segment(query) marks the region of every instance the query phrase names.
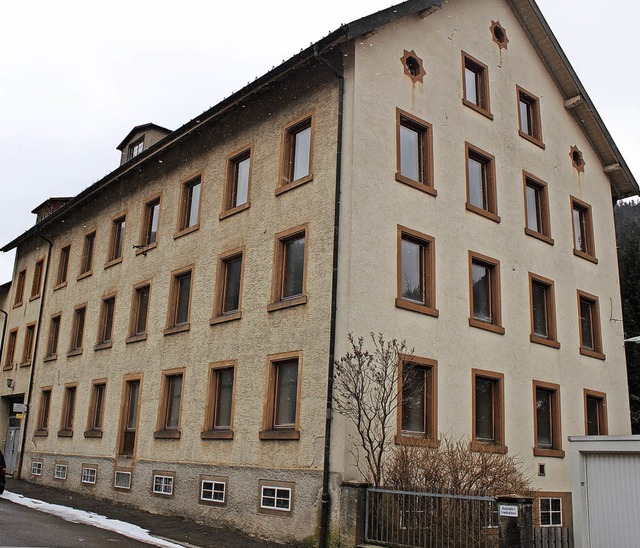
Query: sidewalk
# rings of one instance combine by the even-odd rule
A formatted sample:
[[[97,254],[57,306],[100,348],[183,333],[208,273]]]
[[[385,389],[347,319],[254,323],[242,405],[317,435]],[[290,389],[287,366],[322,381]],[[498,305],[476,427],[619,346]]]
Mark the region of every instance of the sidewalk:
[[[228,529],[209,527],[175,516],[152,514],[135,508],[66,491],[47,486],[38,485],[21,480],[7,478],[6,491],[22,495],[29,498],[94,513],[133,524],[149,531],[151,535],[189,547],[244,548],[283,548],[281,544],[259,540]]]

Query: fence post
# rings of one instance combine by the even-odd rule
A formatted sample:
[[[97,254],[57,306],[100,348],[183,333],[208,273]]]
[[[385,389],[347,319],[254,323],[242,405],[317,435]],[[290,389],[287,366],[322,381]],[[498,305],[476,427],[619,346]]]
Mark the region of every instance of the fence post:
[[[531,548],[533,545],[533,499],[529,497],[522,497],[515,494],[496,497],[498,505],[499,545],[500,548]]]
[[[342,486],[340,512],[340,532],[341,542],[348,546],[356,546],[363,543],[365,539],[366,499],[366,491],[369,486],[369,483],[353,482],[343,482]]]

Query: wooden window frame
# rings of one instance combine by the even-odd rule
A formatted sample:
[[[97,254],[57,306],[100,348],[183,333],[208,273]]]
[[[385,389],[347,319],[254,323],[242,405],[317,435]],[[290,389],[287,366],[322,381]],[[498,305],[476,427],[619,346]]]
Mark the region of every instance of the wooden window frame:
[[[588,400],[593,399],[597,400],[598,406],[598,423],[599,433],[596,435],[608,435],[607,397],[606,393],[588,389],[583,389],[584,409],[584,417],[585,435],[589,437],[588,426]]]
[[[121,396],[120,414],[118,423],[117,446],[116,455],[118,459],[129,459],[134,460],[136,456],[137,444],[139,435],[140,412],[142,403],[143,377],[143,373],[137,373],[133,374],[128,374],[123,376]],[[135,440],[133,446],[131,455],[124,454],[125,432],[127,429],[127,420],[129,411],[130,385],[135,382],[139,383],[135,425]]]
[[[198,502],[203,505],[212,506],[225,507],[227,504],[227,496],[229,484],[229,478],[222,476],[200,475],[199,478],[199,493]],[[220,484],[224,485],[223,496],[223,500],[221,501],[209,499],[203,499],[204,482],[210,482],[216,484]]]
[[[50,416],[52,391],[53,386],[46,386],[41,388],[39,406],[38,411],[36,428],[34,432],[34,437],[44,437],[48,436]],[[45,398],[45,392],[47,395]]]
[[[105,409],[106,408],[107,388],[108,379],[106,378],[92,380],[92,384],[89,407],[89,410],[87,418],[87,425],[84,434],[84,438],[101,438],[103,433]],[[103,387],[102,404],[100,410],[97,405],[98,387]],[[100,422],[100,426],[96,427],[96,422]],[[98,410],[100,415],[98,418]]]
[[[79,272],[77,280],[80,280],[88,277],[92,275],[95,261],[95,256],[96,250],[95,250],[97,239],[97,230],[94,228],[87,231],[84,236],[82,253]],[[92,239],[91,247],[89,243]]]
[[[300,405],[302,361],[302,351],[292,351],[268,356],[266,387],[263,409],[263,414],[262,429],[259,434],[259,440],[300,440]],[[297,373],[296,400],[295,422],[292,427],[275,426],[275,416],[277,393],[277,370],[279,363],[296,360],[298,365]]]
[[[587,356],[601,360],[605,360],[606,356],[603,352],[602,334],[600,314],[599,298],[595,295],[586,292],[581,290],[577,290],[578,320],[578,326],[580,346],[579,349],[581,355]],[[591,307],[591,319],[593,344],[594,348],[592,349],[585,347],[583,343],[583,338],[581,318],[581,303],[583,300],[589,303]]]
[[[308,265],[309,243],[309,226],[308,223],[286,230],[275,235],[272,285],[271,292],[271,301],[267,308],[269,312],[305,304],[307,303],[307,279]],[[305,245],[302,290],[302,294],[287,298],[283,298],[283,291],[285,260],[285,245],[287,241],[294,239],[301,235],[304,235]]]
[[[574,196],[570,196],[571,210],[571,221],[573,236],[573,254],[577,256],[598,265],[598,260],[596,257],[592,209],[591,205],[579,199]],[[574,210],[579,211],[584,217],[584,237],[586,241],[586,252],[576,248],[576,236],[574,218]]]
[[[19,328],[14,328],[8,332],[5,359],[3,366],[3,371],[8,371],[14,369],[15,352],[17,345],[18,334]]]
[[[463,96],[462,101],[464,105],[481,114],[491,120],[494,118],[491,112],[490,103],[489,75],[488,66],[462,50],[461,54],[462,60],[462,76]],[[467,91],[466,68],[475,74],[476,90],[478,98],[478,104],[467,99]]]
[[[14,300],[12,308],[16,308],[21,306],[24,301],[24,294],[26,282],[27,269],[25,268],[19,272],[16,284],[16,291],[14,296]]]
[[[531,326],[530,341],[537,344],[540,344],[554,348],[559,349],[561,345],[558,341],[557,332],[556,306],[555,299],[555,285],[554,281],[539,275],[529,272],[528,276],[529,280],[530,314],[530,322]],[[534,311],[533,288],[535,282],[545,287],[545,295],[547,316],[546,323],[548,334],[547,338],[541,336],[534,333]]]
[[[241,319],[242,315],[242,297],[245,261],[245,245],[218,255],[217,264],[216,283],[215,287],[213,315],[210,321],[210,325]],[[224,312],[224,305],[226,297],[227,285],[227,267],[228,263],[240,257],[241,262],[241,266],[239,292],[239,300],[237,310],[229,312]]]
[[[180,188],[178,219],[174,240],[192,232],[199,230],[201,221],[202,198],[204,187],[204,173],[201,171],[190,175],[179,182]],[[200,189],[197,218],[197,222],[193,225],[187,227],[189,211],[193,200],[191,188],[199,183]]]
[[[34,273],[33,273],[31,293],[29,301],[37,300],[41,295],[44,269],[44,265],[45,259],[42,257],[36,261],[34,268]]]
[[[207,401],[205,409],[205,421],[201,435],[201,439],[233,439],[234,432],[235,399],[237,380],[237,360],[229,360],[209,364]],[[233,370],[233,382],[231,408],[230,424],[229,429],[215,428],[216,411],[218,395],[218,373],[223,370]]]
[[[500,265],[500,261],[496,259],[471,251],[468,252],[469,285],[469,297],[470,307],[469,326],[478,328],[504,335],[505,329],[502,325],[501,298]],[[492,269],[491,270],[490,284],[491,286],[491,307],[493,319],[491,323],[474,318],[473,283],[472,269],[474,261]]]
[[[99,322],[97,340],[93,351],[97,351],[112,347],[113,343],[113,333],[115,329],[115,317],[116,311],[117,291],[109,294],[102,296],[101,301],[100,315]],[[113,308],[111,322],[111,332],[108,340],[106,330],[108,324],[107,320],[108,306],[108,301],[113,301]]]
[[[225,162],[226,168],[222,208],[219,216],[219,220],[229,217],[249,208],[251,199],[251,187],[253,163],[253,143],[250,143],[236,150],[227,156]],[[247,202],[236,206],[232,205],[237,192],[237,164],[249,158],[249,168],[247,194]]]
[[[516,87],[517,94],[518,116],[519,128],[518,132],[521,137],[543,149],[546,148],[542,138],[542,127],[541,116],[540,99],[535,95],[518,85]],[[530,120],[530,125],[531,133],[523,132],[523,124],[520,103],[527,103]]]
[[[43,466],[43,461],[41,460],[35,460],[35,459],[31,461],[31,469],[30,474],[33,476],[40,477],[42,476]]]
[[[164,498],[174,498],[175,494],[175,487],[176,473],[167,471],[159,470],[153,470],[151,477],[151,487],[150,494],[155,497]],[[162,491],[155,491],[156,482],[156,478],[162,478],[171,479],[171,493],[166,493]]]
[[[487,218],[497,223],[501,223],[501,218],[498,214],[498,209],[495,156],[492,155],[469,142],[465,142],[465,162],[466,184],[466,202],[465,206],[467,210]],[[484,209],[471,203],[470,198],[471,194],[470,185],[469,160],[472,159],[484,165],[484,178],[483,183],[488,209]]]
[[[540,457],[549,457],[564,458],[565,453],[562,449],[562,432],[561,409],[561,402],[560,385],[536,380],[533,380],[533,409],[534,431],[534,438],[533,455]],[[537,388],[550,392],[552,396],[551,405],[552,448],[542,448],[538,446],[538,429],[537,406]]]
[[[554,240],[551,235],[551,226],[549,204],[548,187],[546,182],[523,170],[524,217],[525,221],[525,226],[524,230],[527,235],[538,239],[553,246]],[[539,202],[536,202],[536,211],[543,231],[536,231],[528,227],[528,209],[527,188],[529,187],[534,188],[539,196]]]
[[[133,472],[133,468],[129,467],[122,467],[118,466],[114,468],[112,488],[116,491],[123,492],[128,492],[132,489]],[[125,475],[129,477],[129,483],[128,487],[116,486],[116,480],[118,474]]]
[[[570,528],[573,526],[572,511],[572,492],[566,492],[542,491],[537,491],[534,496],[533,513],[533,521],[534,527],[549,528]],[[552,525],[542,525],[541,514],[541,500],[546,498],[557,498],[561,499],[562,526]]]
[[[477,369],[473,368],[471,372],[472,376],[472,449],[476,451],[484,451],[507,454],[508,450],[505,441],[505,418],[504,395],[504,374],[496,372]],[[477,416],[476,386],[478,379],[488,380],[493,383],[493,418],[494,440],[486,440],[478,439],[476,430],[477,424],[476,420]]]
[[[124,256],[125,245],[126,223],[127,211],[124,211],[115,216],[111,220],[111,224],[108,259],[104,267],[106,269],[117,264],[122,263]],[[120,249],[118,249],[118,236],[120,239]]]
[[[72,244],[69,243],[61,247],[59,256],[57,273],[56,276],[56,284],[53,290],[60,289],[67,286],[68,274],[70,262],[70,256]]]
[[[129,334],[124,343],[128,344],[148,339],[147,338],[149,317],[149,311],[151,298],[152,280],[150,279],[139,282],[134,285],[132,297],[128,332]],[[137,332],[137,327],[140,311],[140,293],[144,288],[148,288],[148,294],[146,315],[145,328],[144,332]]]
[[[278,195],[313,181],[313,156],[315,136],[315,108],[296,119],[286,124],[282,130],[281,143],[280,164],[278,184],[274,194]],[[294,167],[293,156],[295,137],[298,133],[306,129],[307,127],[311,127],[309,150],[309,174],[297,180],[292,180]]]
[[[158,243],[160,228],[160,218],[162,210],[162,193],[158,193],[148,198],[144,201],[141,229],[139,239],[140,243],[135,250],[136,255],[144,254],[157,247]],[[153,210],[157,204],[158,208],[158,219],[157,223],[156,238],[154,242],[149,242],[153,217]]]
[[[80,476],[81,480],[81,484],[89,487],[93,487],[97,484],[98,474],[98,465],[90,464],[85,464],[83,463],[81,467],[81,474]],[[93,470],[93,481],[88,481],[88,479],[85,479],[85,471]]]
[[[428,122],[403,110],[396,108],[396,150],[397,168],[395,176],[395,180],[417,189],[433,196],[437,196],[437,191],[434,186],[434,165],[433,142],[433,126]],[[415,180],[406,176],[401,173],[401,126],[404,126],[418,133],[420,140],[418,150],[420,161],[420,180]]]
[[[170,294],[169,299],[167,322],[167,327],[162,331],[165,336],[190,330],[191,306],[194,289],[195,269],[195,265],[192,264],[172,271],[171,276]],[[183,322],[177,323],[177,315],[179,307],[179,291],[180,279],[188,275],[190,275],[189,297],[187,305],[187,321]]]
[[[23,340],[23,349],[21,361],[19,365],[21,367],[26,367],[31,365],[33,356],[35,335],[36,322],[31,322],[25,326],[25,332]]]
[[[60,429],[58,432],[58,437],[72,437],[78,396],[78,383],[66,383],[63,394],[62,409],[60,424]],[[72,398],[69,397],[73,394]]]
[[[162,375],[156,429],[154,436],[155,439],[180,439],[181,435],[181,424],[185,385],[186,372],[186,368],[176,368],[162,371]],[[180,406],[178,416],[178,423],[175,428],[167,425],[169,414],[169,407],[171,403],[169,398],[172,379],[181,377],[180,396]]]
[[[395,301],[396,307],[405,309],[435,317],[439,317],[439,312],[436,306],[436,265],[435,238],[404,226],[397,225],[397,295]],[[425,296],[424,302],[420,303],[402,298],[402,241],[405,239],[412,241],[421,246],[421,251],[423,264],[422,283],[424,288]]]
[[[259,484],[258,513],[276,516],[287,516],[292,515],[294,510],[295,488],[295,483],[291,482],[260,480]],[[264,489],[273,489],[287,491],[289,492],[289,508],[285,509],[266,506],[263,506]]]
[[[54,466],[54,481],[66,481],[68,478],[68,461],[55,461]],[[64,470],[64,477],[62,477],[62,470]],[[60,470],[60,475],[58,474]]]
[[[49,330],[47,340],[47,347],[46,354],[43,360],[45,362],[56,360],[58,353],[62,312],[58,312],[50,316]],[[53,328],[57,322],[57,328]]]
[[[74,306],[74,310],[72,324],[71,337],[69,349],[67,353],[67,357],[70,357],[82,354],[84,347],[84,339],[86,328],[87,307],[88,303],[85,303]],[[82,329],[80,329],[79,322],[79,314],[82,309],[83,311]],[[79,347],[76,343],[80,339],[81,344]]]

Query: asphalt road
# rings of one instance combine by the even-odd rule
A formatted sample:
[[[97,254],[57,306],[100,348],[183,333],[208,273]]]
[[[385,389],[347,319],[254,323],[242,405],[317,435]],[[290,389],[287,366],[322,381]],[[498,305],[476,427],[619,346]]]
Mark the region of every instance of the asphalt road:
[[[0,546],[73,548],[81,546],[85,548],[102,548],[106,546],[123,547],[149,547],[149,545],[105,530],[86,525],[69,522],[55,516],[12,503],[6,500],[0,499]]]

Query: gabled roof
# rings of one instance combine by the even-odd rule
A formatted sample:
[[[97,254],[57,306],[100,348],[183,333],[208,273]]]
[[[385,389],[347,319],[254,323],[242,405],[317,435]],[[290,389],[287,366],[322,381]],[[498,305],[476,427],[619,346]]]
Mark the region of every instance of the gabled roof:
[[[153,123],[148,123],[133,127],[132,129],[122,141],[116,148],[118,150],[122,150],[123,148],[135,133],[144,132],[150,129],[155,129],[166,134],[171,133],[171,130],[155,124]]]
[[[136,169],[151,158],[172,147],[204,125],[212,122],[233,107],[247,100],[253,95],[315,57],[320,53],[378,29],[394,21],[411,15],[428,13],[442,6],[442,0],[409,0],[344,25],[328,35],[185,124],[83,191],[54,213],[0,249],[4,252],[11,250],[40,230],[47,227],[132,170]],[[618,199],[639,194],[638,185],[599,115],[540,11],[534,0],[506,0],[530,38],[540,57],[549,71],[566,101],[573,106],[572,111],[601,160],[610,179],[614,198]],[[154,124],[134,127],[118,148],[122,147],[133,133]]]

